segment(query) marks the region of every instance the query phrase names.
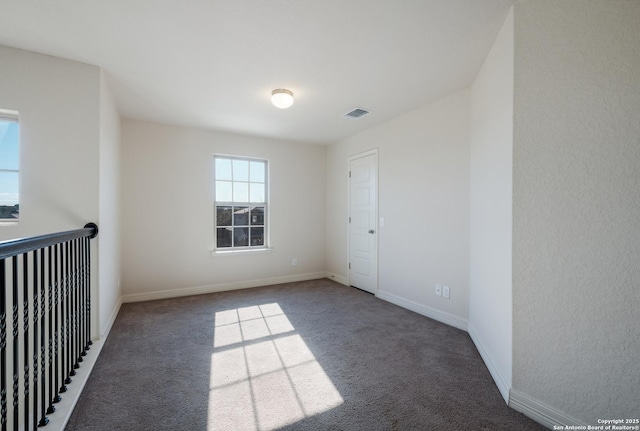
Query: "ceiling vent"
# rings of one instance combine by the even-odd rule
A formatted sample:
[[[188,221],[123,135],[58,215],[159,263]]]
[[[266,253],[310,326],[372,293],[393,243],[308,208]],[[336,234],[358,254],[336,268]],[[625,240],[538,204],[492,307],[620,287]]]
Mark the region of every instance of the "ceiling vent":
[[[343,115],[344,118],[354,119],[358,119],[364,116],[369,114],[371,112],[364,109],[358,108],[355,109]]]

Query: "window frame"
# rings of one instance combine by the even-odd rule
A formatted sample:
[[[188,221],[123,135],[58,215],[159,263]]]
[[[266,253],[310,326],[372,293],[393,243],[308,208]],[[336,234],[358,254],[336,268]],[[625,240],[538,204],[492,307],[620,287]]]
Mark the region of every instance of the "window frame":
[[[0,173],[14,173],[17,175],[18,187],[18,200],[17,204],[20,209],[20,195],[21,197],[20,188],[20,127],[19,112],[14,110],[0,109],[0,120],[8,122],[12,122],[16,124],[18,128],[18,140],[17,144],[18,158],[18,164],[17,169],[10,169],[0,168]],[[9,218],[0,218],[0,224],[9,224],[18,223],[20,219],[20,210],[19,208],[17,217]]]
[[[219,254],[255,252],[271,251],[270,245],[269,182],[269,176],[270,160],[263,158],[231,155],[225,154],[214,154],[213,161],[213,242],[212,254]],[[233,161],[238,160],[249,162],[259,162],[264,163],[264,202],[251,202],[217,201],[217,182],[216,159],[225,159]],[[246,227],[251,229],[250,213],[247,221],[248,225],[236,225],[233,208],[231,218],[231,225],[227,226],[218,226],[218,207],[246,207],[250,209],[255,207],[264,208],[263,213],[264,220],[262,224],[264,243],[261,245],[251,245],[251,237],[249,236],[248,245],[237,246],[233,245],[235,227]],[[232,246],[228,247],[218,247],[218,227],[223,228],[227,227],[231,228],[232,236]],[[248,181],[233,181],[233,175],[231,180],[220,180],[231,182],[232,190],[234,182],[245,182],[251,185],[250,176]]]

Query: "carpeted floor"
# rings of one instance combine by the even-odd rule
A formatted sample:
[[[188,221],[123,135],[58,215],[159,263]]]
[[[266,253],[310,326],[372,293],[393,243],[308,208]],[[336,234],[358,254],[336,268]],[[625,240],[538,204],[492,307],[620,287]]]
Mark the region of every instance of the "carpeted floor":
[[[506,406],[468,334],[378,299],[364,292],[325,279],[236,291],[123,305],[118,317],[66,429],[87,431],[99,430],[403,430],[544,430],[541,426]]]

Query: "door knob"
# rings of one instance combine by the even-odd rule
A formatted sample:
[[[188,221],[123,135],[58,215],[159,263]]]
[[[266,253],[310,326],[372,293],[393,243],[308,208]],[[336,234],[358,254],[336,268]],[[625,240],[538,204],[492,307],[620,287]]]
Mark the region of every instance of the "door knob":
[[[373,234],[376,232],[372,229],[371,229],[369,230],[368,231],[369,234]]]

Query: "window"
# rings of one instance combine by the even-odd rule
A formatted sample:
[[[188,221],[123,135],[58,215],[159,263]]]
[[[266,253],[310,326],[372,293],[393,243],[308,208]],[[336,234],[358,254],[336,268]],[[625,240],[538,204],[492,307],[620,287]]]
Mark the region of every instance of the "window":
[[[0,110],[0,221],[17,220],[19,216],[19,190],[18,186],[19,178],[19,138],[18,113],[14,111]]]
[[[214,210],[215,242],[217,250],[237,250],[267,247],[267,160],[222,156],[215,156],[215,199]]]

